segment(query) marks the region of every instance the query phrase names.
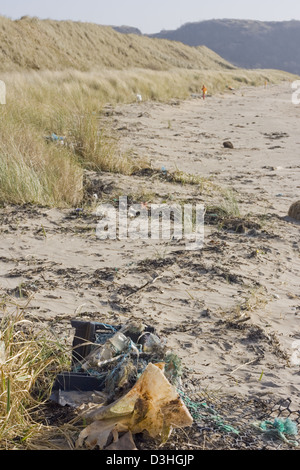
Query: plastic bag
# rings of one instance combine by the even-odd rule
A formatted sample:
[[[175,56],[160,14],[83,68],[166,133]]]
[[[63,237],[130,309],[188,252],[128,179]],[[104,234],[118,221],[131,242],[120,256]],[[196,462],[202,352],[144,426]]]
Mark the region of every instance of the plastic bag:
[[[146,432],[153,438],[160,438],[161,442],[166,442],[174,428],[191,426],[194,421],[188,410],[175,389],[166,378],[162,369],[162,364],[157,365],[150,363],[140,377],[133,388],[124,396],[118,400],[107,406],[98,407],[95,409],[84,414],[84,418],[93,423],[81,432],[77,445],[81,448],[87,441],[89,448],[92,445],[99,447],[99,442],[103,447],[103,441],[108,439],[107,432],[114,433],[122,431],[130,432],[134,434]]]

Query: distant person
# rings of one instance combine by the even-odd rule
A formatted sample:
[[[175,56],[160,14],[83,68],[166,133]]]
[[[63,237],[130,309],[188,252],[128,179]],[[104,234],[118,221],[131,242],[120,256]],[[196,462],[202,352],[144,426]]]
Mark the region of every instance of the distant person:
[[[204,84],[202,88],[203,95],[203,99],[204,101],[207,93],[207,89]]]

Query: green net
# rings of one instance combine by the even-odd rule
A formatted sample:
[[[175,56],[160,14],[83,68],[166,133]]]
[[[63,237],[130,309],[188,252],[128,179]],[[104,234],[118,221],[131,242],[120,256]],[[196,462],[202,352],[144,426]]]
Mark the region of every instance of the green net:
[[[277,418],[273,420],[266,420],[259,422],[254,422],[253,426],[262,432],[271,436],[276,437],[293,446],[298,447],[299,443],[295,440],[288,439],[287,436],[298,436],[298,427],[296,423],[289,418],[284,419],[280,418]]]
[[[208,423],[213,424],[217,427],[222,431],[228,433],[233,433],[238,435],[239,433],[238,429],[230,425],[225,423],[222,417],[210,406],[205,402],[196,402],[192,400],[183,392],[179,390],[179,393],[183,401],[188,408],[194,420],[198,423],[202,421]]]
[[[269,400],[265,401],[257,398],[247,399],[235,396],[231,397],[204,393],[202,399],[200,394],[190,394],[185,390],[179,389],[178,393],[189,410],[194,420],[193,428],[190,435],[193,443],[197,440],[204,449],[243,449],[252,450],[299,449],[298,432],[300,421],[300,411],[292,408],[292,403],[290,399],[275,401]]]

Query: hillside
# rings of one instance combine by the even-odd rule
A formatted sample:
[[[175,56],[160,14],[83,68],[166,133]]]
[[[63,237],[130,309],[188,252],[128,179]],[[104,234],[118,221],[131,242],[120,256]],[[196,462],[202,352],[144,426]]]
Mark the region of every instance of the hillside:
[[[142,35],[142,31],[137,28],[129,26],[124,25],[120,26],[112,26],[114,25],[110,26],[116,31],[125,34],[133,34]]]
[[[192,46],[204,45],[216,52],[230,62],[239,67],[248,68],[266,68],[283,70],[295,74],[300,74],[300,51],[299,47],[300,37],[300,21],[274,22],[265,22],[242,20],[212,20],[192,23],[188,23],[175,30],[170,31],[164,30],[159,33],[151,35],[151,37],[180,41],[185,44]]]
[[[146,68],[154,70],[168,70],[172,68],[197,69],[201,70],[212,69],[217,70],[235,68],[216,54],[205,47],[192,48],[182,44],[170,41],[150,38],[133,34],[127,35],[121,34],[110,27],[100,26],[95,24],[65,21],[40,20],[28,17],[13,21],[4,17],[0,17],[0,71],[6,71],[30,69],[37,70],[60,70],[73,69],[84,71],[106,68],[122,69],[127,68]]]

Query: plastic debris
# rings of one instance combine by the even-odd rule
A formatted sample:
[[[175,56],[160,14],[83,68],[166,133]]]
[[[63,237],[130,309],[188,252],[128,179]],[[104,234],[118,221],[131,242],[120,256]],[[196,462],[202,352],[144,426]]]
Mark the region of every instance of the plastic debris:
[[[151,331],[147,331],[146,326],[141,323],[134,322],[130,322],[108,336],[105,334],[105,340],[96,339],[100,344],[95,344],[91,350],[78,365],[79,370],[103,380],[103,390],[107,393],[111,400],[117,397],[136,382],[137,379],[151,360],[158,361],[163,361],[165,354],[165,342]]]
[[[59,136],[58,136],[54,133],[52,133],[51,137],[53,141],[63,141],[63,137]]]
[[[83,370],[88,370],[95,367],[99,368],[103,365],[107,364],[110,360],[114,361],[119,358],[120,354],[129,348],[130,339],[121,333],[117,333],[106,342],[104,346],[100,346],[96,349],[87,357],[85,362],[81,365]]]
[[[106,447],[108,439],[111,434],[114,436],[114,442],[118,440],[118,434],[121,432],[129,432],[134,435],[134,434],[146,432],[153,438],[159,438],[163,443],[167,441],[171,433],[173,428],[192,426],[193,419],[184,403],[175,389],[167,380],[162,369],[162,365],[157,365],[150,363],[138,380],[133,388],[123,397],[109,405],[84,413],[83,417],[92,424],[82,431],[77,442],[77,447],[82,447],[86,445],[90,448],[97,446],[102,450]]]
[[[132,321],[120,326],[114,326],[96,322],[84,322],[75,320],[71,322],[76,331],[73,339],[72,370],[58,375],[52,389],[51,399],[60,404],[67,404],[70,393],[70,403],[75,401],[71,393],[75,391],[88,392],[96,391],[104,393],[112,401],[120,397],[134,385],[149,363],[160,363],[164,365],[166,377],[172,384],[179,383],[181,372],[181,363],[178,356],[167,350],[166,340],[159,338],[153,327],[146,326],[142,322]]]
[[[59,136],[54,133],[50,134],[52,135],[46,137],[46,140],[49,142],[54,142],[59,143],[63,145],[64,145],[64,142],[65,138],[61,136]]]
[[[158,438],[165,443],[174,428],[190,426],[194,420],[176,388],[181,382],[181,361],[177,355],[167,350],[166,341],[157,335],[154,328],[147,326],[140,322],[132,321],[119,327],[102,323],[73,321],[72,325],[76,328],[73,344],[72,370],[58,375],[52,389],[51,399],[63,406],[71,406],[83,412],[83,418],[90,424],[79,436],[77,446],[82,447],[106,449],[131,450],[135,449],[133,434],[147,432],[152,438]]]
[[[298,427],[296,423],[289,418],[284,419],[280,418],[276,418],[274,421],[268,420],[253,423],[253,426],[257,429],[263,432],[271,437],[276,437],[293,446],[297,447],[300,444],[296,441],[288,440],[286,436],[298,436]]]
[[[83,447],[83,443],[87,448],[93,449],[97,447],[101,450],[106,449],[107,451],[109,446],[114,444],[116,445],[119,441],[119,447],[121,443],[121,439],[119,439],[119,434],[126,432],[125,436],[129,434],[127,426],[126,426],[120,422],[119,423],[114,420],[109,420],[105,421],[96,421],[82,431],[76,444],[76,448]],[[122,446],[120,450],[135,450],[135,444],[133,443],[129,449]],[[130,442],[132,438],[131,436]],[[111,444],[107,443],[111,442]]]
[[[161,347],[161,342],[159,338],[155,335],[151,333],[147,333],[143,335],[144,340],[142,343],[142,347],[143,351],[150,354],[154,352],[158,349],[158,351]]]
[[[240,435],[240,431],[234,427],[228,424],[226,424],[219,414],[212,407],[208,406],[206,402],[202,402],[198,403],[191,400],[182,392],[179,392],[184,402],[190,411],[193,418],[199,426],[201,422],[208,422],[211,426],[212,424],[220,430],[226,433],[231,433],[236,435]]]
[[[284,419],[277,418],[273,421],[271,421],[267,420],[260,423],[260,428],[264,431],[271,429],[271,430],[275,429],[282,433],[284,433],[288,435],[294,435],[294,436],[298,434],[298,430],[296,422],[295,424],[292,420],[288,419],[290,418]]]

